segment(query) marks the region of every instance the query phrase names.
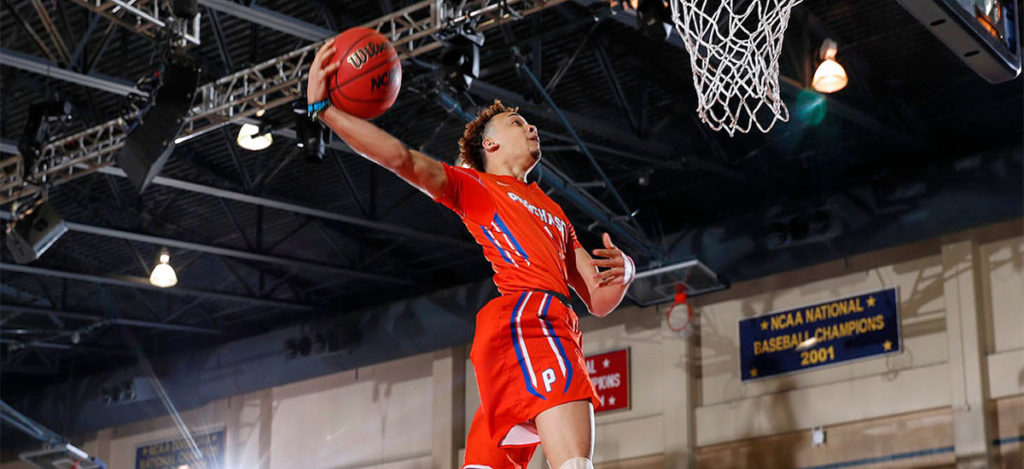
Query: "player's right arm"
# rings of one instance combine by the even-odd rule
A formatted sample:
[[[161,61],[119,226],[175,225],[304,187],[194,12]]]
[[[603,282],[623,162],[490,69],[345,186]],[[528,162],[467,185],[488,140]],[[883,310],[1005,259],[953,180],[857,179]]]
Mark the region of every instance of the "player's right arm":
[[[443,164],[420,152],[409,148],[403,143],[369,121],[353,116],[333,107],[330,107],[320,114],[320,119],[326,124],[354,150],[364,157],[391,171],[435,200],[444,194],[447,179]],[[334,52],[333,40],[329,40],[318,51],[309,71],[307,90],[308,102],[311,104],[328,98],[327,78],[336,71],[340,63],[325,64]]]

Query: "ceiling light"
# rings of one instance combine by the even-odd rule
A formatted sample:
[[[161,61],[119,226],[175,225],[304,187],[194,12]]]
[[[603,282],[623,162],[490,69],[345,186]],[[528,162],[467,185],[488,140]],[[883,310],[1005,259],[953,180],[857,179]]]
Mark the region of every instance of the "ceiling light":
[[[160,253],[159,262],[154,268],[149,279],[150,283],[155,286],[163,288],[171,287],[177,284],[177,278],[174,270],[169,263],[169,254],[165,251]]]
[[[812,87],[817,91],[823,93],[832,93],[842,89],[848,84],[848,77],[845,70],[835,59],[837,51],[837,46],[835,42],[830,39],[826,39],[821,48],[821,55],[822,61],[815,73],[812,82]]]
[[[238,145],[244,149],[252,151],[259,151],[268,148],[273,142],[272,135],[268,132],[261,135],[256,135],[261,131],[260,127],[249,123],[245,123],[240,127],[236,141]]]

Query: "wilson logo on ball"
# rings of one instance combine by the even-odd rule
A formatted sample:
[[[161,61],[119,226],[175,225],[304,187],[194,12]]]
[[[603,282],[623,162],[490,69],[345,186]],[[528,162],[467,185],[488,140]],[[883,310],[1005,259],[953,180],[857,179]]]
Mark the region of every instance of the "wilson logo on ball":
[[[328,80],[330,92],[329,97],[333,106],[354,116],[365,119],[372,119],[382,114],[394,104],[401,88],[402,74],[401,61],[395,48],[386,37],[374,30],[363,27],[353,27],[338,35],[334,40],[335,55],[331,58],[331,64],[338,63],[342,64]]]
[[[377,55],[388,50],[391,45],[387,42],[382,42],[374,43],[372,42],[351,54],[346,60],[357,70],[362,68],[364,64]]]

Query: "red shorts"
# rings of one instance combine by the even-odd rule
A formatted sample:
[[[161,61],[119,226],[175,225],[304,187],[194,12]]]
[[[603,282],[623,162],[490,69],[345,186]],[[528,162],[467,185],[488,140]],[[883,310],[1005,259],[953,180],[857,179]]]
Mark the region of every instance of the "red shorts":
[[[504,295],[489,302],[477,315],[475,335],[470,356],[475,372],[482,405],[475,415],[467,440],[465,467],[516,468],[526,466],[539,440],[532,420],[542,411],[567,402],[590,399],[596,408],[598,400],[586,369],[576,314],[560,300],[548,293],[533,291]]]

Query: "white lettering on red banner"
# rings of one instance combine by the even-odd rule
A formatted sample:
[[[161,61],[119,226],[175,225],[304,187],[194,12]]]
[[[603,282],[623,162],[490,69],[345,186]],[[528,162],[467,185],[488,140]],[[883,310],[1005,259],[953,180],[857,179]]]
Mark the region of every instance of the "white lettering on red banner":
[[[586,364],[589,375],[600,401],[594,412],[597,413],[627,408],[630,406],[629,397],[629,348],[586,357]]]

